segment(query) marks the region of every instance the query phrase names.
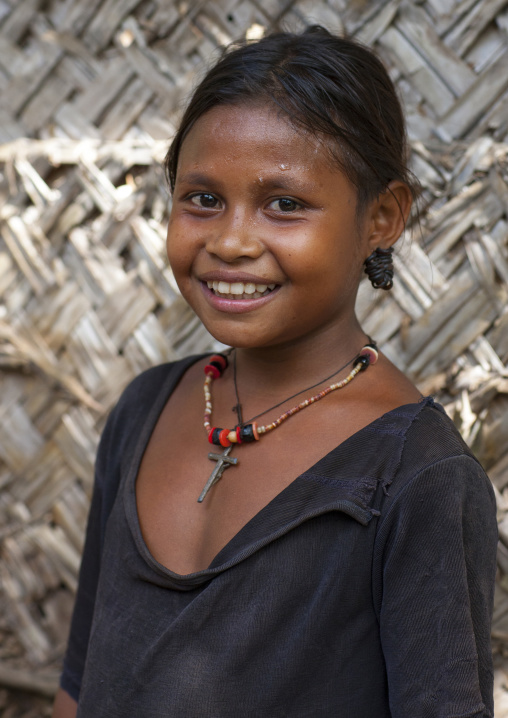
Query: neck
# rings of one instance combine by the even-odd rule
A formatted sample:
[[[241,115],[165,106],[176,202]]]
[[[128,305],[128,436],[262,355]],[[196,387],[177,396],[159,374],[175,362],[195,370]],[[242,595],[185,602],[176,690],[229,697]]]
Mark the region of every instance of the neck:
[[[257,348],[236,348],[238,380],[243,399],[253,393],[266,396],[271,401],[322,380],[348,362],[353,360],[364,344],[368,341],[365,334],[355,320],[355,324],[346,331],[337,331],[337,326],[331,331],[282,346]]]

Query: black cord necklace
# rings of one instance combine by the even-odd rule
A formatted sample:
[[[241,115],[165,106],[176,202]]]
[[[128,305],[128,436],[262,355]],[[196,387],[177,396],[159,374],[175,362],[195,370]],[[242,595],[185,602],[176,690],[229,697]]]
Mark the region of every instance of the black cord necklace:
[[[236,352],[233,348],[230,353],[233,353],[233,377],[235,393],[237,404],[231,409],[237,413],[238,421],[238,426],[242,426],[255,420],[275,409],[278,408],[288,401],[295,398],[304,392],[309,391],[317,387],[321,384],[329,380],[344,370],[347,366],[353,362],[357,355],[357,354],[349,360],[340,368],[328,376],[314,384],[306,387],[256,415],[244,422],[242,415],[242,409],[237,382],[237,371]],[[372,340],[369,338],[370,343],[374,344]]]
[[[330,393],[345,387],[361,372],[371,364],[375,364],[378,358],[378,353],[375,343],[371,341],[363,347],[355,358],[327,377],[317,383],[305,388],[262,412],[246,423],[242,417],[242,409],[238,391],[236,372],[236,352],[233,357],[234,367],[233,375],[237,405],[232,409],[237,412],[238,423],[233,430],[211,426],[212,406],[211,383],[222,375],[228,364],[227,356],[222,354],[213,355],[204,369],[205,376],[204,389],[205,404],[204,427],[210,443],[223,448],[222,453],[210,452],[208,458],[217,463],[197,500],[202,502],[210,489],[220,479],[227,468],[238,463],[238,458],[229,456],[234,445],[259,441],[263,435],[274,430],[293,415],[325,397]],[[313,396],[309,397],[285,412],[269,424],[259,427],[254,420],[280,406],[291,399],[324,383],[344,369],[352,361],[354,365],[348,376],[340,381],[331,384]]]

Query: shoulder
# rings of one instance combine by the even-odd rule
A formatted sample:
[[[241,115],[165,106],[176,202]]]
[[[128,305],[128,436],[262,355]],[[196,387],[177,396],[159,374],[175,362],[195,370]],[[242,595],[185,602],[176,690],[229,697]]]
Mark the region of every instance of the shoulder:
[[[424,495],[431,483],[435,484],[438,495],[453,492],[466,492],[477,489],[484,493],[487,501],[493,504],[493,489],[485,472],[442,407],[430,397],[425,397],[418,401],[400,405],[388,411],[352,437],[347,444],[350,467],[358,475],[375,477],[383,489],[382,514],[386,515],[390,506],[407,498],[412,492],[421,490],[423,499],[427,501],[432,497]]]
[[[465,556],[466,563],[482,574],[488,586],[494,578],[497,537],[496,501],[491,482],[481,465],[467,446],[452,422],[441,407],[428,398],[413,415],[404,437],[404,444],[399,463],[390,483],[385,485],[376,532],[377,555],[384,563],[391,555],[396,570],[397,562],[411,558],[415,565],[431,567],[438,564],[441,557]],[[400,407],[402,414],[412,407]]]
[[[174,362],[155,366],[143,372],[134,378],[123,391],[116,405],[112,411],[110,417],[115,422],[124,422],[130,419],[136,419],[150,411],[153,406],[160,401],[165,402],[178,382],[187,370],[191,366],[204,355],[193,355]]]
[[[400,437],[400,454],[397,475],[398,480],[408,479],[437,462],[455,457],[468,457],[467,462],[478,462],[442,406],[430,396],[424,398],[411,381],[384,355],[380,354],[379,360],[371,371],[366,372],[365,395],[363,402],[371,405],[371,410],[380,416],[380,420],[373,422],[373,428],[380,433],[394,433]]]
[[[471,450],[467,445],[452,421],[446,413],[443,407],[431,397],[425,397],[419,402],[417,410],[413,413],[405,435],[404,445],[399,468],[399,473],[409,478],[438,463],[456,459],[467,465],[475,465],[482,471],[481,466]],[[399,412],[403,414],[406,407],[400,407]]]
[[[197,356],[192,356],[176,361],[154,366],[144,371],[133,379],[126,387],[122,393],[116,407],[124,408],[140,400],[144,403],[151,397],[158,395],[165,384],[175,379],[178,380],[190,365],[200,357]]]
[[[141,373],[127,385],[108,417],[101,437],[97,457],[97,464],[108,461],[112,453],[121,453],[131,445],[131,440],[135,438],[136,443],[140,433],[151,421],[155,417],[159,415],[175,387],[190,366],[199,360],[204,355],[194,355],[177,361],[155,366]]]
[[[403,436],[403,444],[398,466],[390,483],[386,488],[386,497],[383,514],[387,514],[393,506],[420,503],[422,507],[432,505],[436,511],[455,505],[481,506],[490,513],[495,512],[495,498],[491,483],[484,469],[465,442],[442,406],[428,396],[417,405],[403,406],[391,413],[403,418],[407,414],[407,424]]]

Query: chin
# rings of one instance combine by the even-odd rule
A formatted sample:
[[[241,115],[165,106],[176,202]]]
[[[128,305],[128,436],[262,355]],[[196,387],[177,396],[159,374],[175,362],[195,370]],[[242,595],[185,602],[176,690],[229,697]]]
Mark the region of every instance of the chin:
[[[277,345],[278,341],[265,336],[260,336],[258,332],[249,331],[247,327],[222,328],[218,328],[214,326],[208,326],[203,322],[207,330],[216,340],[225,345],[241,349],[253,349]]]
[[[208,330],[211,335],[219,342],[224,345],[241,349],[248,349],[259,348],[266,345],[257,339],[246,337],[242,332],[211,332]]]

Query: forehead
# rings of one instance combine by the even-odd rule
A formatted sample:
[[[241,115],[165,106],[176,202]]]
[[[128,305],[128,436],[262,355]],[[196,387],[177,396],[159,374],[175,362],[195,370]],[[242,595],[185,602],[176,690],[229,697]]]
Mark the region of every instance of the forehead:
[[[246,164],[259,166],[260,170],[264,168],[277,167],[283,171],[294,171],[321,172],[325,170],[343,175],[337,165],[332,162],[330,149],[322,139],[295,127],[283,113],[270,105],[244,104],[242,105],[224,105],[213,108],[199,118],[189,132],[182,145],[179,160],[179,169],[184,165],[202,166],[212,162],[213,166],[220,160],[221,164],[235,164],[238,170],[246,168]]]

